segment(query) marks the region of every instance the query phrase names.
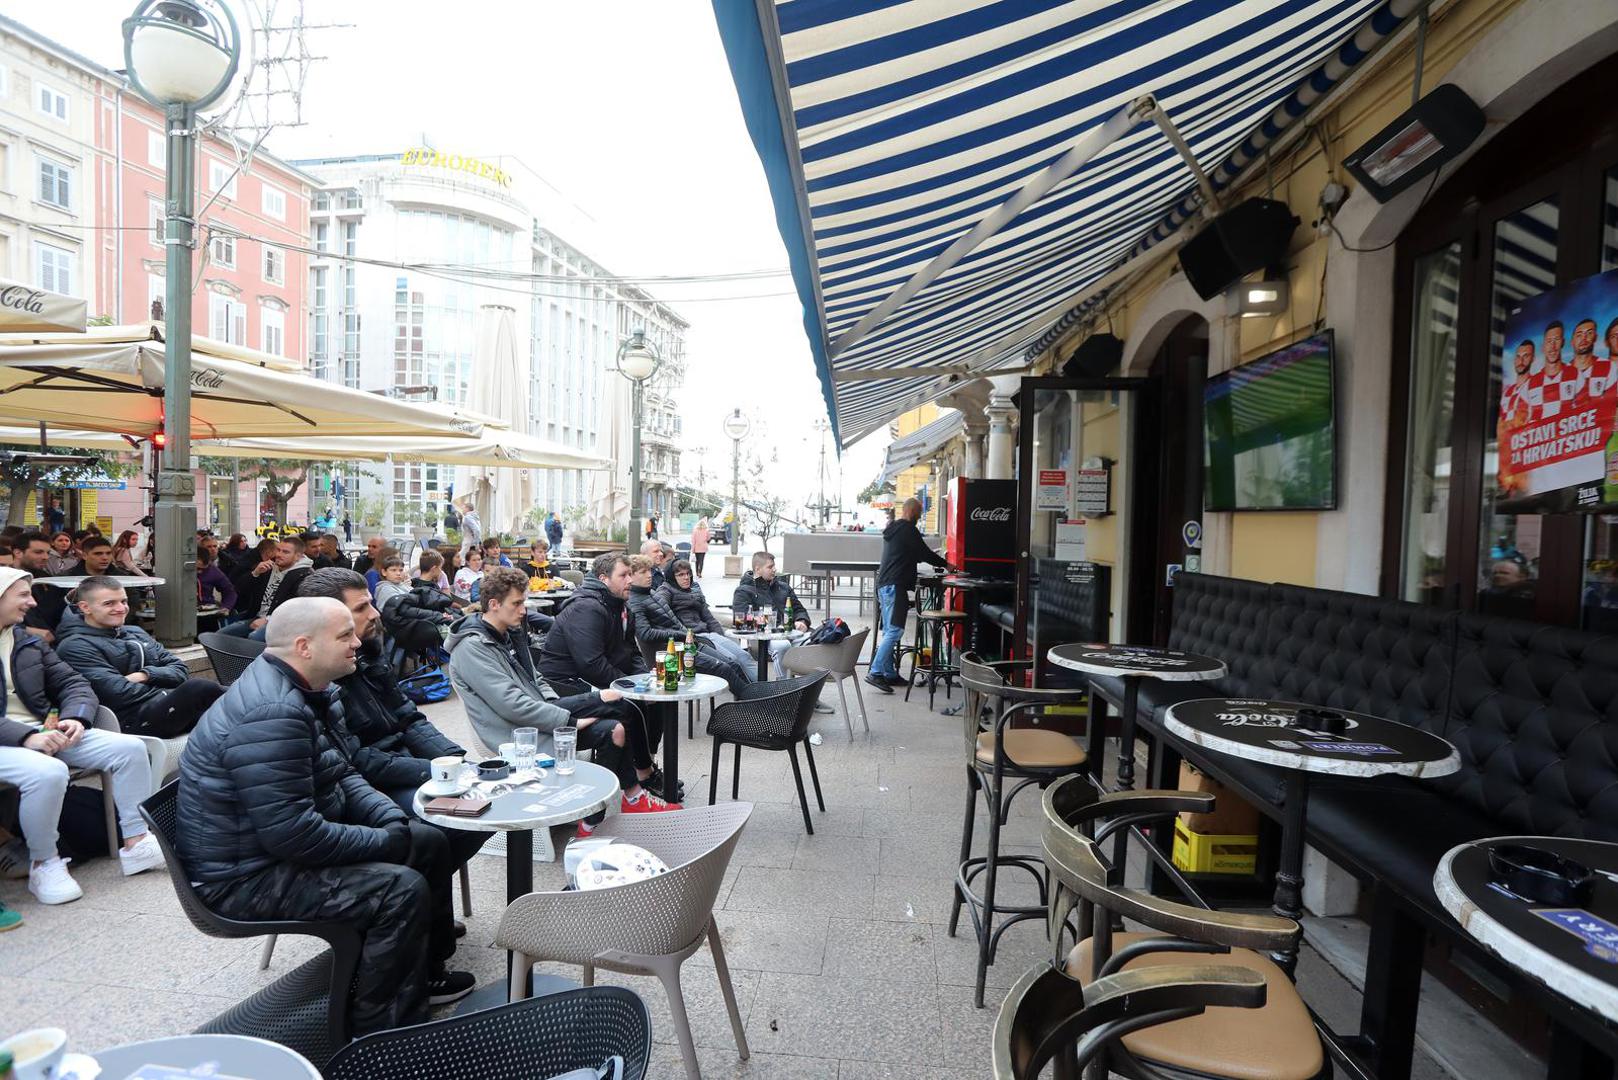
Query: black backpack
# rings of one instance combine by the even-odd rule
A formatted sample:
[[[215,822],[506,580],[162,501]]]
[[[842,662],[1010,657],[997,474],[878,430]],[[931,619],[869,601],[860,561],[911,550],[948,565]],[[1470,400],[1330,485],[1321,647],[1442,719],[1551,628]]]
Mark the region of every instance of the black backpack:
[[[832,617],[826,620],[818,627],[814,629],[806,640],[806,644],[832,644],[842,641],[850,636],[850,630],[842,618]]]

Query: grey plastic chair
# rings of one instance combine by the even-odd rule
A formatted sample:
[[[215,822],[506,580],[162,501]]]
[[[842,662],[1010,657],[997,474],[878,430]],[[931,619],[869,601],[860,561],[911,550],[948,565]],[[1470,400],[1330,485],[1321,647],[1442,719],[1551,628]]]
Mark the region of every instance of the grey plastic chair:
[[[585,576],[584,572],[576,569],[563,569],[556,575],[576,586],[583,584]]]
[[[584,985],[593,985],[595,968],[656,976],[664,984],[689,1080],[701,1077],[680,981],[680,969],[685,960],[708,942],[741,1059],[747,1060],[749,1051],[713,908],[726,869],[743,828],[753,809],[752,803],[734,802],[667,813],[616,818],[596,833],[650,850],[672,868],[667,873],[647,880],[607,889],[531,894],[519,898],[505,910],[494,943],[514,954],[509,992],[512,1000],[528,997],[533,964],[545,960],[582,965]]]
[[[864,730],[869,733],[869,725],[856,668],[860,654],[871,631],[867,626],[838,643],[794,646],[781,656],[782,669],[794,675],[816,674],[822,671],[829,672],[837,687],[850,739],[855,736],[843,683],[847,678],[853,680]]]

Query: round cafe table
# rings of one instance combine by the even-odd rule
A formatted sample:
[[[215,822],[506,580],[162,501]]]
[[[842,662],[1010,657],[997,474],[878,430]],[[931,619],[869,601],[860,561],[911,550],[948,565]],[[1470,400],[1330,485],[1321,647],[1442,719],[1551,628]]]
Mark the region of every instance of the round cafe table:
[[[792,640],[803,631],[789,630],[751,631],[732,628],[726,630],[727,635],[744,644],[752,647],[757,659],[757,682],[769,682],[769,669],[770,654],[769,643],[780,640]]]
[[[129,1077],[149,1078],[199,1076],[320,1080],[321,1074],[310,1061],[287,1047],[263,1039],[229,1034],[192,1034],[133,1043],[101,1050],[91,1056],[100,1069],[99,1080],[125,1080]],[[83,1055],[69,1054],[64,1062],[63,1078],[81,1075],[69,1069]]]
[[[1333,709],[1316,711],[1342,717],[1344,731],[1334,734],[1308,712],[1300,719],[1299,711],[1315,708],[1300,703],[1257,699],[1206,698],[1177,703],[1166,710],[1165,731],[1181,740],[1214,752],[1284,769],[1281,852],[1272,907],[1276,915],[1295,920],[1302,916],[1302,860],[1310,774],[1365,778],[1380,776],[1435,777],[1455,772],[1460,766],[1458,753],[1448,741],[1418,728],[1363,713]],[[1296,966],[1296,948],[1272,958],[1291,975]]]
[[[416,815],[428,823],[452,830],[506,834],[507,904],[533,891],[533,831],[574,822],[606,808],[619,789],[618,779],[611,771],[591,762],[577,761],[573,774],[564,776],[549,768],[543,781],[528,781],[512,785],[512,781],[480,782],[470,785],[486,792],[496,784],[512,788],[503,794],[491,795],[491,809],[474,819],[427,812],[424,806],[436,796],[427,792],[425,783],[414,795],[413,806]]]
[[[714,675],[699,672],[689,679],[682,678],[677,691],[666,691],[661,688],[661,682],[650,675],[631,676],[614,680],[612,688],[620,691],[625,699],[637,702],[649,708],[653,722],[661,721],[663,737],[661,742],[665,783],[662,798],[671,803],[678,802],[679,766],[679,703],[712,697],[729,689],[725,680]]]
[[[1086,674],[1118,677],[1123,681],[1124,695],[1120,732],[1117,786],[1121,791],[1133,788],[1135,730],[1140,679],[1151,678],[1166,681],[1207,681],[1225,676],[1227,669],[1223,661],[1213,657],[1155,647],[1097,643],[1073,643],[1054,647],[1046,654],[1051,664]]]
[[[129,575],[107,575],[124,588],[145,588],[164,585],[167,579],[155,576]],[[47,585],[69,590],[76,588],[91,575],[54,575],[34,578],[34,583]]]
[[[1443,857],[1433,877],[1438,900],[1468,934],[1494,954],[1572,1002],[1618,1024],[1618,843],[1532,836],[1487,838],[1454,847]],[[1510,844],[1542,849],[1584,865],[1596,874],[1589,898],[1576,907],[1541,904],[1519,897],[1494,880],[1489,855],[1492,848]]]

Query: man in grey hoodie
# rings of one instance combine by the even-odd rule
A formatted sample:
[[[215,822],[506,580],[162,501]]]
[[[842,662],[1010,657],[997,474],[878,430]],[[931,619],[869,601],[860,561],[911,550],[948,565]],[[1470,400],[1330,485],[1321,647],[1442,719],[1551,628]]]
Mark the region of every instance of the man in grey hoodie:
[[[648,788],[662,785],[646,742],[644,721],[638,710],[611,687],[562,698],[535,672],[524,622],[527,580],[520,570],[498,566],[486,571],[480,586],[484,612],[466,617],[448,639],[451,681],[481,742],[492,748],[510,740],[516,727],[537,727],[542,753],[551,751],[556,728],[570,724],[578,729],[578,749],[593,751],[597,763],[616,772],[623,790],[621,813],[639,813],[681,809],[654,795]],[[589,835],[595,824],[580,822],[580,835]]]

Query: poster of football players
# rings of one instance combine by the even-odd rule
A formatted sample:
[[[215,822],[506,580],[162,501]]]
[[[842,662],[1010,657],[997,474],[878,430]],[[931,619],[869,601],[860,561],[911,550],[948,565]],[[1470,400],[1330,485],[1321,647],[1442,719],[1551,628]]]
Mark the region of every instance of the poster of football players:
[[[1602,504],[1609,442],[1618,441],[1618,275],[1617,270],[1579,280],[1530,298],[1506,319],[1502,352],[1502,390],[1498,406],[1497,510],[1508,513],[1554,512],[1588,508]]]

